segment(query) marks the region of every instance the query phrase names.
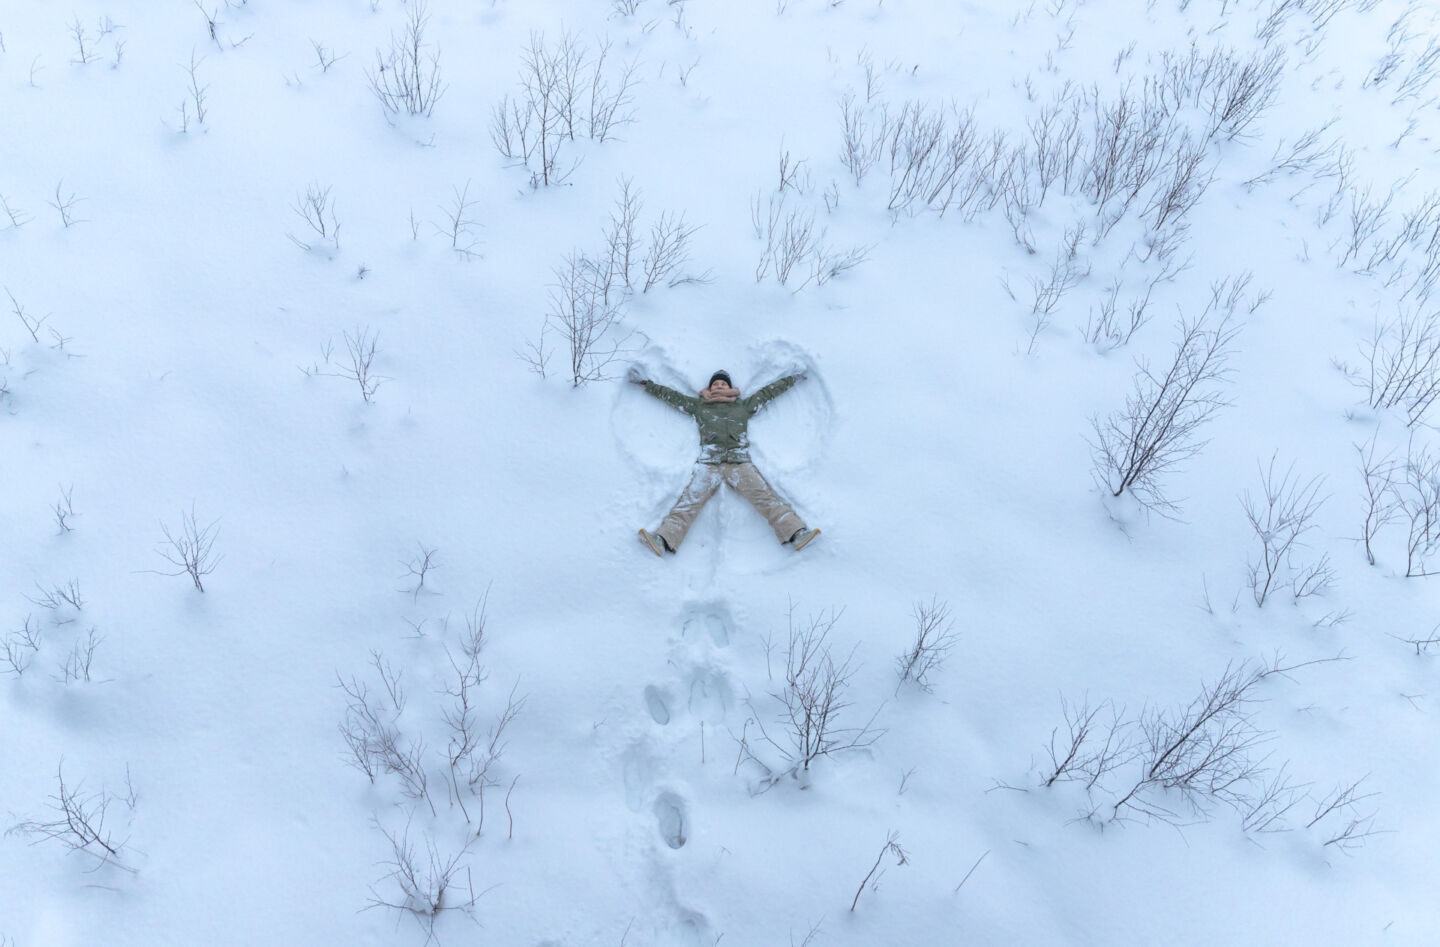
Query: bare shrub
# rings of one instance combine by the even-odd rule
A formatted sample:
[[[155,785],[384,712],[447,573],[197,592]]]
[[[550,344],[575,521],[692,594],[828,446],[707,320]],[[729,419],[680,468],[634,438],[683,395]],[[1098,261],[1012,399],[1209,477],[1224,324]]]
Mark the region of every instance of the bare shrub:
[[[1384,217],[1370,240],[1369,256],[1359,271],[1370,275],[1389,263],[1392,267],[1386,281],[1387,286],[1404,279],[1407,266],[1416,265],[1416,274],[1400,298],[1402,302],[1413,293],[1422,305],[1432,290],[1437,247],[1440,236],[1440,192],[1431,191],[1418,205],[1400,212],[1398,225],[1384,232],[1388,217]]]
[[[330,187],[311,182],[302,194],[298,194],[290,207],[315,236],[307,238],[312,242],[305,242],[291,234],[287,234],[290,240],[306,251],[312,250],[316,238],[329,243],[338,251],[338,234],[340,227],[334,211],[334,203]]]
[[[216,44],[217,48],[223,51],[223,46],[220,41],[218,34],[219,30],[218,9],[207,11],[198,0],[192,0],[193,4],[201,13],[206,22],[207,33],[210,39]]]
[[[209,86],[199,80],[199,65],[204,62],[204,57],[197,57],[193,49],[189,64],[185,68],[187,76],[187,98],[183,99],[180,108],[181,131],[188,133],[192,117],[197,124],[203,125],[208,114],[207,99]]]
[[[796,287],[796,292],[813,282],[820,286],[865,261],[870,253],[870,247],[857,246],[846,249],[835,247],[826,241],[828,229],[816,224],[816,212],[808,206],[790,206],[785,191],[775,191],[767,199],[758,194],[751,201],[752,226],[757,237],[766,242],[755,268],[756,282],[763,281],[768,274],[782,285],[788,285],[792,278],[802,277]]]
[[[613,137],[618,129],[633,120],[633,90],[637,80],[635,61],[614,67],[610,64],[610,41],[601,40],[593,51],[567,30],[554,45],[547,44],[543,33],[533,32],[522,56],[518,97],[505,96],[492,110],[490,130],[492,142],[504,157],[519,161],[532,170],[532,185],[549,186],[561,183],[573,172],[575,165],[561,161],[563,146],[583,135],[601,143]]]
[[[878,98],[872,82],[863,105],[852,93],[840,98],[842,144],[840,158],[857,187],[872,168],[883,162],[889,178],[886,188],[886,207],[893,216],[911,216],[929,210],[943,216],[954,209],[967,221],[1000,203],[1004,178],[1017,153],[1001,132],[983,138],[971,111],[907,99],[896,108]],[[1011,183],[1029,187],[1028,179],[1011,178]]]
[[[1091,442],[1095,481],[1116,497],[1127,492],[1145,509],[1168,515],[1179,512],[1162,483],[1163,476],[1204,447],[1198,432],[1226,402],[1220,389],[1232,374],[1228,362],[1239,327],[1233,320],[1234,310],[1222,304],[1223,283],[1212,288],[1212,300],[1200,316],[1192,320],[1181,317],[1177,328],[1180,336],[1170,365],[1161,373],[1154,373],[1143,360],[1124,408],[1103,419],[1092,417],[1094,438]]]
[[[377,776],[385,771],[386,748],[395,744],[399,737],[393,734],[404,704],[403,691],[397,696],[395,687],[386,687],[391,702],[388,707],[377,698],[372,699],[368,687],[352,676],[348,682],[337,673],[337,684],[347,696],[346,712],[339,729],[349,751],[344,761],[365,774],[370,783],[375,783]]]
[[[1440,38],[1431,37],[1423,50],[1412,61],[1408,69],[1395,86],[1395,93],[1391,100],[1393,106],[1407,99],[1417,99],[1422,96],[1437,76],[1436,68],[1440,61]]]
[[[12,311],[20,320],[26,331],[35,343],[39,342],[38,334],[39,330],[50,316],[35,317],[26,313],[23,305],[18,302],[13,294],[6,287],[6,292],[12,307]]]
[[[620,191],[604,231],[607,288],[619,282],[627,289],[633,289],[641,255],[638,223],[643,201],[639,190],[627,176],[619,180]]]
[[[618,129],[634,120],[632,107],[638,61],[632,60],[613,69],[608,65],[611,42],[607,39],[599,42],[594,53],[590,56],[587,94],[582,102],[584,109],[584,125],[586,132],[591,139],[602,143],[614,137]]]
[[[555,271],[549,294],[550,305],[542,332],[553,332],[559,335],[568,353],[568,373],[574,387],[608,378],[611,366],[625,355],[631,334],[622,334],[620,298],[609,299],[608,267],[603,268],[580,252],[572,251]]]
[[[801,158],[793,158],[788,150],[782,148],[778,162],[778,180],[776,191],[782,192],[788,189],[793,191],[798,195],[803,195],[810,190],[811,175],[807,159]]]
[[[1149,302],[1153,284],[1147,288],[1143,296],[1131,301],[1127,310],[1129,318],[1122,321],[1118,312],[1118,297],[1123,285],[1121,278],[1117,276],[1110,285],[1101,301],[1098,313],[1092,307],[1085,324],[1081,329],[1084,339],[1104,351],[1109,351],[1129,343],[1133,336],[1149,319]]]
[[[1178,800],[1196,814],[1207,814],[1213,801],[1243,809],[1253,784],[1264,773],[1257,752],[1270,735],[1257,726],[1250,706],[1257,700],[1254,689],[1267,674],[1263,669],[1231,664],[1215,682],[1202,686],[1201,693],[1183,709],[1148,708],[1138,721],[1140,773],[1109,809],[1112,819],[1133,815],[1172,823],[1184,817],[1171,800]]]
[[[366,908],[385,908],[413,917],[427,936],[427,943],[436,939],[435,925],[446,911],[457,911],[473,918],[473,909],[482,893],[475,892],[470,869],[464,862],[474,839],[468,840],[455,852],[442,854],[432,834],[425,833],[423,858],[409,836],[409,824],[398,833],[387,829],[376,823],[389,845],[391,855],[381,864],[388,870],[370,889],[372,898]]]
[[[1042,277],[1031,277],[1034,294],[1031,310],[1032,330],[1026,354],[1034,354],[1039,336],[1048,325],[1053,314],[1066,293],[1078,286],[1090,273],[1090,263],[1078,255],[1078,248],[1086,233],[1086,226],[1082,222],[1073,229],[1068,229],[1047,274]]]
[[[1135,753],[1130,724],[1122,719],[1123,711],[1107,700],[1091,708],[1088,700],[1076,705],[1062,698],[1062,711],[1065,721],[1065,734],[1053,729],[1046,748],[1049,766],[1041,782],[1042,787],[1049,787],[1058,782],[1083,781],[1087,792],[1093,790],[1109,773],[1133,760]],[[1108,721],[1100,717],[1108,711]]]
[[[914,639],[909,646],[895,661],[899,679],[895,693],[909,680],[928,693],[933,689],[929,676],[940,669],[958,640],[958,634],[952,630],[954,623],[947,603],[932,598],[929,603],[919,602],[914,603],[915,632]]]
[[[73,64],[87,64],[96,58],[93,48],[93,41],[77,15],[72,20],[70,31],[71,35],[75,42],[77,49],[76,57],[69,60]]]
[[[843,249],[823,244],[811,255],[810,281],[821,287],[831,280],[866,261],[872,248],[867,246],[855,246]]]
[[[1241,62],[1232,54],[1225,56],[1205,104],[1210,117],[1209,137],[1222,136],[1228,140],[1247,137],[1251,126],[1274,104],[1286,63],[1284,51],[1279,46],[1255,52],[1248,60]]]
[[[78,580],[70,580],[62,584],[57,584],[46,587],[36,583],[38,597],[27,599],[36,605],[44,608],[56,614],[69,610],[77,612],[83,611],[86,602]],[[57,617],[51,619],[57,624],[66,623]]]
[[[7,229],[19,229],[34,218],[21,209],[10,204],[3,194],[0,194],[0,213],[4,214],[8,224]]]
[[[1392,488],[1400,513],[1408,523],[1406,553],[1406,577],[1421,577],[1436,574],[1436,568],[1428,561],[1440,540],[1440,460],[1426,447],[1416,445],[1412,436],[1406,459]]]
[[[3,643],[3,652],[0,657],[4,661],[0,668],[17,677],[23,676],[40,650],[41,637],[39,624],[32,617],[28,615],[21,629],[7,633]]]
[[[453,673],[439,692],[449,699],[436,708],[422,707],[422,719],[444,722],[446,746],[439,754],[430,750],[424,734],[401,728],[408,702],[401,671],[377,651],[371,651],[368,679],[336,677],[347,702],[339,730],[347,749],[344,762],[364,774],[373,785],[386,776],[395,776],[401,795],[415,803],[424,802],[433,818],[440,815],[431,777],[443,785],[450,810],[458,810],[477,836],[485,830],[486,790],[501,785],[500,762],[508,747],[510,726],[526,706],[527,696],[520,694],[518,681],[511,689],[504,707],[487,728],[482,722],[483,685],[490,675],[480,660],[485,641],[484,599],[467,616],[457,652],[443,646]],[[519,776],[511,778],[511,791]]]
[[[347,698],[347,708],[339,729],[349,750],[346,762],[363,772],[373,784],[380,774],[391,774],[399,779],[402,793],[411,800],[426,802],[433,816],[437,812],[429,791],[429,775],[425,761],[425,744],[423,738],[407,739],[397,724],[407,702],[402,683],[403,672],[397,670],[378,651],[371,651],[371,660],[385,697],[371,697],[368,686],[352,676],[348,681],[336,676]]]
[[[1004,214],[1011,227],[1017,243],[1029,254],[1036,252],[1034,236],[1029,221],[1029,215],[1036,201],[1032,186],[1030,161],[1023,149],[1015,149],[1010,153],[1005,170],[998,182],[998,190],[1001,196]]]
[[[1253,189],[1256,185],[1269,182],[1281,175],[1291,176],[1302,173],[1314,175],[1334,161],[1339,145],[1335,139],[1326,141],[1322,138],[1334,123],[1333,119],[1318,127],[1305,132],[1289,144],[1283,139],[1278,141],[1273,152],[1269,169],[1244,182],[1246,189]]]
[[[1324,591],[1325,558],[1319,564],[1297,565],[1293,561],[1298,550],[1304,548],[1303,537],[1315,527],[1314,519],[1325,499],[1318,494],[1324,478],[1317,477],[1303,483],[1295,476],[1293,464],[1277,479],[1275,467],[1276,457],[1272,456],[1268,467],[1260,469],[1261,495],[1255,499],[1247,489],[1242,501],[1246,517],[1260,545],[1259,554],[1247,562],[1247,582],[1257,607],[1262,607],[1269,596],[1287,576],[1295,576],[1293,587],[1297,598]]]
[[[1334,845],[1340,850],[1348,852],[1360,846],[1377,832],[1374,825],[1375,813],[1362,811],[1359,804],[1379,794],[1374,792],[1362,793],[1360,788],[1366,776],[1352,783],[1339,786],[1315,802],[1314,815],[1307,824],[1307,829],[1323,825],[1327,837],[1324,846]]]
[[[1097,705],[1064,703],[1067,733],[1052,731],[1048,752],[1051,763],[1041,784],[1083,781],[1091,806],[1084,818],[1104,822],[1138,819],[1173,825],[1211,817],[1217,805],[1233,809],[1246,833],[1277,832],[1290,828],[1286,817],[1308,798],[1309,784],[1296,784],[1289,776],[1287,763],[1269,770],[1266,748],[1276,734],[1261,727],[1255,715],[1261,682],[1276,674],[1283,677],[1304,666],[1342,660],[1344,655],[1286,666],[1278,653],[1273,662],[1256,665],[1231,663],[1216,681],[1202,685],[1199,695],[1181,708],[1145,707],[1137,718],[1127,719],[1108,702]],[[1317,801],[1316,817],[1305,827],[1312,828],[1328,814],[1349,805],[1345,801],[1332,806],[1333,796]],[[1361,817],[1348,829],[1357,842],[1367,836],[1369,826]],[[1109,720],[1101,719],[1100,713],[1109,708]],[[1344,826],[1334,836],[1345,836]]]
[[[316,55],[316,65],[323,73],[328,72],[338,59],[345,58],[344,54],[340,55],[332,48],[327,48],[322,41],[311,39],[311,45]]]
[[[376,373],[374,364],[377,356],[378,333],[366,326],[356,328],[353,333],[348,330],[342,334],[347,346],[344,361],[334,360],[333,342],[328,341],[322,349],[323,362],[300,368],[308,376],[338,377],[355,382],[359,388],[364,402],[371,405],[379,387],[390,378]]]
[[[76,216],[78,205],[83,199],[78,197],[75,192],[65,193],[62,180],[57,183],[54,193],[54,200],[47,202],[60,216],[63,226],[67,229],[78,223],[87,221]]]
[[[72,497],[74,485],[70,487],[61,487],[61,497],[50,507],[57,525],[62,534],[74,531],[71,522],[77,515],[74,510]]]
[[[215,553],[214,544],[218,534],[218,519],[203,527],[198,526],[193,503],[190,512],[181,514],[181,525],[176,532],[165,524],[160,524],[164,540],[157,552],[170,564],[177,567],[176,571],[158,573],[163,575],[176,576],[186,575],[190,577],[196,589],[204,593],[202,578],[214,572],[223,557]]]
[[[1423,313],[1418,310],[1402,311],[1384,322],[1377,321],[1373,336],[1361,347],[1366,371],[1357,381],[1367,392],[1369,406],[1376,409],[1403,408],[1410,427],[1422,422],[1440,392],[1440,322],[1435,313]]]
[[[1389,213],[1396,191],[1391,189],[1383,199],[1372,198],[1372,188],[1368,184],[1363,190],[1357,187],[1351,187],[1348,192],[1349,200],[1348,228],[1341,240],[1344,250],[1336,264],[1343,267],[1356,258],[1363,247],[1379,233],[1389,220]]]
[[[880,135],[874,134],[868,110],[857,102],[852,94],[847,93],[840,98],[842,136],[841,161],[857,187],[861,184],[865,176],[878,160],[883,139]]]
[[[429,116],[446,89],[441,78],[438,47],[433,47],[424,38],[429,22],[427,0],[411,0],[401,36],[392,35],[389,52],[376,51],[374,69],[365,71],[369,87],[380,103],[387,118],[401,114]]]
[[[1393,83],[1394,93],[1390,101],[1392,105],[1422,96],[1436,76],[1436,67],[1440,60],[1440,41],[1433,37],[1426,25],[1413,26],[1409,20],[1418,8],[1409,6],[1391,25],[1387,33],[1388,48],[1371,69],[1362,83],[1362,88],[1377,88],[1391,83],[1391,79],[1399,79]],[[1416,40],[1422,38],[1426,41],[1423,47],[1418,46]]]
[[[418,553],[408,561],[400,563],[408,570],[400,579],[411,579],[415,582],[412,588],[399,590],[412,594],[412,602],[418,599],[418,595],[425,589],[426,580],[430,573],[440,566],[436,560],[437,550],[432,548],[427,548],[422,544],[417,543]]]
[[[453,196],[450,203],[440,208],[445,226],[434,225],[438,234],[449,240],[451,249],[460,255],[469,258],[477,255],[475,248],[478,242],[473,229],[477,222],[472,215],[478,201],[469,197],[468,193],[471,182],[467,180],[463,188],[452,188]]]
[[[1153,229],[1158,231],[1183,221],[1200,200],[1213,180],[1213,169],[1207,171],[1204,166],[1208,152],[1208,144],[1203,141],[1193,141],[1187,136],[1183,136],[1174,146],[1167,163],[1160,173],[1158,184],[1149,201],[1140,211],[1140,215]]]
[[[756,268],[757,283],[769,272],[780,285],[787,285],[796,268],[812,256],[816,250],[819,237],[815,223],[815,212],[806,208],[786,208],[784,195],[769,199],[769,211],[765,226],[766,245]],[[759,196],[752,202],[752,220],[758,220]]]
[[[51,817],[18,822],[5,833],[31,837],[33,842],[54,841],[74,852],[88,856],[96,862],[93,871],[108,865],[133,874],[135,870],[128,863],[128,837],[118,837],[112,823],[107,823],[112,805],[118,804],[133,816],[135,794],[131,787],[127,768],[127,792],[124,797],[102,789],[98,792],[86,793],[83,782],[66,784],[62,759],[57,766],[57,791],[49,797]]]
[[[98,646],[104,639],[96,636],[96,629],[92,627],[84,638],[77,638],[65,660],[59,667],[60,675],[59,680],[66,684],[74,682],[90,682],[94,657]]]
[[[479,803],[474,821],[477,836],[484,831],[486,791],[502,784],[496,770],[509,745],[508,729],[527,703],[527,697],[518,693],[519,682],[512,686],[505,706],[489,727],[481,730],[478,689],[490,676],[481,661],[486,629],[485,598],[465,618],[465,630],[460,637],[458,657],[446,647],[446,653],[453,675],[443,691],[452,701],[440,714],[450,732],[446,753],[448,786],[454,804],[459,806],[467,822],[473,820],[464,798],[467,793]]]
[[[666,212],[651,227],[649,243],[642,262],[643,279],[642,294],[662,283],[674,285],[679,270],[689,260],[689,240],[699,228],[685,224],[684,214],[676,215]]]
[[[459,777],[464,774],[467,789],[479,802],[476,829],[477,836],[484,828],[486,791],[501,784],[496,768],[509,746],[508,728],[524,708],[528,697],[518,694],[518,681],[510,692],[505,706],[482,736],[472,720],[465,726],[460,726],[464,718],[459,714],[471,708],[463,694],[451,692],[457,702],[449,720],[452,726],[451,772],[457,800],[460,792]],[[507,791],[506,799],[507,811],[509,795]],[[512,790],[518,774],[511,783]]]
[[[1050,188],[1058,183],[1067,193],[1074,174],[1083,136],[1081,130],[1081,101],[1067,86],[1050,104],[1041,108],[1038,115],[1028,121],[1036,182],[1040,186],[1035,205],[1043,204]]]
[[[1269,778],[1255,784],[1251,797],[1243,802],[1238,810],[1241,816],[1241,828],[1245,833],[1260,834],[1288,831],[1290,827],[1285,817],[1307,798],[1308,784],[1294,784],[1288,774],[1288,764],[1282,764]]]
[[[1353,444],[1360,458],[1360,470],[1364,483],[1365,503],[1360,540],[1363,544],[1368,563],[1372,566],[1377,564],[1372,543],[1379,531],[1396,519],[1400,512],[1395,482],[1397,467],[1392,454],[1376,457],[1376,438],[1372,436],[1365,444]]]
[[[929,208],[943,216],[953,205],[967,211],[984,193],[992,190],[993,174],[1006,150],[1002,140],[991,141],[989,150],[981,143],[973,113],[953,107],[949,111],[914,101],[906,101],[894,117],[882,113],[879,131],[883,136],[881,153],[888,161],[890,184],[887,209],[896,214],[912,214]]]
[[[787,775],[798,780],[817,759],[873,745],[885,732],[873,726],[879,707],[863,725],[843,726],[841,716],[852,704],[847,693],[855,671],[854,649],[837,661],[828,637],[841,615],[835,611],[813,616],[807,621],[798,621],[793,603],[787,616],[784,685],[769,695],[778,703],[774,738],[759,717],[754,718],[764,740],[777,752],[785,764],[780,768],[769,766],[750,755],[767,772],[762,784],[767,789]]]

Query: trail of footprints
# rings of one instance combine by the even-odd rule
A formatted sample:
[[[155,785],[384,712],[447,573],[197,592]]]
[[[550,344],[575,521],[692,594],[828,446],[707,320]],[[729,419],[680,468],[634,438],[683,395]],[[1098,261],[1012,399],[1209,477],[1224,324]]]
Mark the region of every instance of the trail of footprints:
[[[690,739],[703,723],[717,737],[737,701],[728,674],[713,661],[714,654],[729,647],[733,622],[723,603],[704,602],[687,605],[681,618],[681,640],[671,663],[681,670],[677,681],[669,684],[652,683],[644,688],[642,696],[646,712],[655,726],[676,734],[676,739]],[[672,789],[655,790],[652,786],[657,767],[647,747],[653,740],[640,740],[625,753],[623,768],[627,805],[637,813],[645,807],[647,799],[660,837],[670,849],[681,849],[690,837],[690,810],[685,798]]]

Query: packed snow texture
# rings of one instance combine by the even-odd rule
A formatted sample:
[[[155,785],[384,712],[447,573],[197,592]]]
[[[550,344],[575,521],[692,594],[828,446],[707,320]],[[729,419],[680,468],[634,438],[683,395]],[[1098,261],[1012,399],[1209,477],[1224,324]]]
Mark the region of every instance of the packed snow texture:
[[[1440,579],[1434,394],[1440,390],[1440,203],[1436,199],[1436,11],[1394,0],[1062,0],[1024,5],[922,0],[262,0],[8,0],[0,15],[0,668],[0,945],[236,944],[835,945],[990,943],[1434,943]],[[821,538],[793,553],[734,492],[720,491],[676,555],[657,560],[635,534],[656,525],[691,473],[695,424],[624,380],[628,367],[687,393],[724,367],[745,394],[794,370],[808,375],[751,422],[754,462]],[[1161,438],[1136,479],[1121,431]]]

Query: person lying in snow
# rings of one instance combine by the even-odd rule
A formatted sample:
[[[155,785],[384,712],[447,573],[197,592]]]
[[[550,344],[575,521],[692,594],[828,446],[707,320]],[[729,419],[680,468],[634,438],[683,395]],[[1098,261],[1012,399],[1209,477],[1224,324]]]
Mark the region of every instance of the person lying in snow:
[[[706,502],[713,496],[723,481],[738,492],[766,518],[779,541],[799,551],[821,532],[807,527],[791,507],[768,484],[748,456],[748,420],[766,404],[806,377],[803,371],[781,378],[743,399],[725,371],[716,371],[695,398],[646,379],[637,367],[632,367],[626,378],[660,400],[694,417],[699,429],[702,450],[689,483],[655,532],[639,529],[641,540],[658,556],[676,550]]]

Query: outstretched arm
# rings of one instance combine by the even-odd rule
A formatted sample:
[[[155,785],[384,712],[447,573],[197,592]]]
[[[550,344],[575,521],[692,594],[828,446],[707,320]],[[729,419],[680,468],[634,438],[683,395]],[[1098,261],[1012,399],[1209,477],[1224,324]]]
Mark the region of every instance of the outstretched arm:
[[[753,414],[770,401],[779,396],[805,377],[804,373],[796,373],[779,379],[763,387],[743,401],[751,414]]]
[[[647,393],[685,413],[693,415],[700,402],[698,398],[686,395],[653,381],[645,380],[640,382]]]

